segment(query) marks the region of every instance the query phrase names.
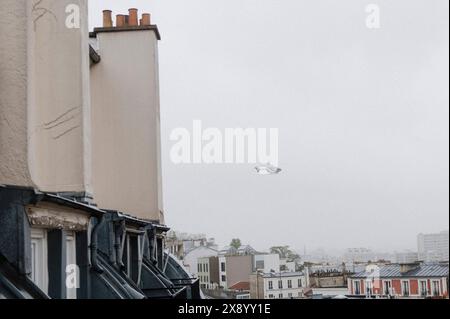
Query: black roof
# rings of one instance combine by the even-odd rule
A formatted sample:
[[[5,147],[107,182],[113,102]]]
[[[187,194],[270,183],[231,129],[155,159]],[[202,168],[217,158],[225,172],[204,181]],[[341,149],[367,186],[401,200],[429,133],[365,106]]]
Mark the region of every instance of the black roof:
[[[0,299],[48,299],[49,297],[40,290],[27,276],[21,275],[9,264],[4,256],[0,254]]]

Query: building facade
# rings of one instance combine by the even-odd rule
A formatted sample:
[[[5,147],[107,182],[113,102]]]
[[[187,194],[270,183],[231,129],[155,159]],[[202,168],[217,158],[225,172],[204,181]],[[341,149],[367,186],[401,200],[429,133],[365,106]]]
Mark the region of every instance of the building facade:
[[[300,272],[263,273],[259,272],[252,275],[250,281],[250,293],[252,299],[297,299],[305,297],[303,293],[306,286],[306,278],[304,273]]]
[[[227,289],[236,284],[240,282],[248,282],[251,274],[253,273],[254,257],[253,255],[238,255],[234,256],[219,256],[219,284],[221,288]]]
[[[344,256],[344,261],[347,263],[354,263],[358,262],[361,263],[365,263],[371,261],[375,261],[377,258],[376,254],[371,250],[372,249],[362,247],[358,247],[356,248],[350,248],[346,249]]]
[[[227,288],[227,283],[226,264],[226,257],[224,256],[220,256],[218,257],[219,263],[219,287],[223,288]]]
[[[401,251],[399,252],[395,252],[394,255],[394,262],[400,264],[410,263],[414,263],[419,261],[418,253],[417,252],[409,251]]]
[[[432,262],[449,261],[449,230],[438,233],[428,234],[419,234],[417,237],[418,255],[419,261]]]
[[[177,257],[179,260],[183,260],[186,254],[190,251],[195,248],[204,246],[210,248],[214,250],[218,250],[217,246],[214,238],[208,238],[203,234],[193,234],[181,233],[173,231],[169,231],[166,238],[166,247],[169,252]]]
[[[184,258],[183,256],[182,262],[185,267],[190,274],[194,277],[198,278],[198,268],[199,270],[198,263],[199,259],[207,257],[213,257],[217,256],[217,252],[215,249],[204,246],[200,246],[191,249],[185,253]]]
[[[443,298],[448,297],[448,282],[449,268],[448,264],[424,264],[417,263],[413,264],[395,264],[380,266],[370,266],[364,271],[351,276],[348,281],[348,294],[353,296],[371,298],[375,297],[384,298]]]
[[[4,0],[0,13],[0,73],[2,85],[0,89],[0,298],[113,298],[117,299],[168,298],[199,298],[198,285],[172,255],[165,253],[165,235],[169,229],[164,223],[160,154],[160,136],[158,66],[158,42],[160,38],[158,28],[150,23],[150,14],[143,14],[139,24],[138,9],[130,9],[126,15],[119,14],[114,26],[111,10],[103,11],[104,25],[89,34],[87,0],[36,1],[28,0]]]
[[[201,288],[208,289],[218,289],[220,281],[219,278],[219,258],[216,256],[213,257],[207,257],[199,258],[197,265],[198,276]]]
[[[278,254],[258,254],[254,256],[254,271],[261,271],[266,273],[273,272],[279,272],[280,270],[281,265],[280,258]]]

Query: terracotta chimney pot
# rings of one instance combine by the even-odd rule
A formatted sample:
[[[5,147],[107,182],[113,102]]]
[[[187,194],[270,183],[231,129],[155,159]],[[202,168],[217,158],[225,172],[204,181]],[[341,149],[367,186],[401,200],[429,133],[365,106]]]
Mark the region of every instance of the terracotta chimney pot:
[[[150,25],[151,23],[151,15],[148,13],[144,13],[143,15],[142,13],[142,17],[141,21],[142,19],[141,25],[146,26]]]
[[[116,25],[117,27],[121,27],[125,26],[125,15],[120,14],[116,16]]]
[[[103,27],[108,28],[113,27],[112,16],[112,11],[110,10],[104,10],[103,13]]]
[[[138,26],[138,9],[134,8],[130,8],[129,11],[129,20],[128,24],[131,26]]]

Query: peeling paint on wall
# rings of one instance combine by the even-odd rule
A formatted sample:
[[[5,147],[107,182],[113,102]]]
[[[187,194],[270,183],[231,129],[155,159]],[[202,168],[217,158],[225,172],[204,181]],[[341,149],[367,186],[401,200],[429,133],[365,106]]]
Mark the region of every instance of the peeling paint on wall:
[[[83,231],[87,230],[89,222],[89,217],[85,212],[73,209],[71,210],[53,205],[42,203],[36,206],[27,206],[27,213],[28,219],[31,226],[53,229],[62,229],[72,231]]]

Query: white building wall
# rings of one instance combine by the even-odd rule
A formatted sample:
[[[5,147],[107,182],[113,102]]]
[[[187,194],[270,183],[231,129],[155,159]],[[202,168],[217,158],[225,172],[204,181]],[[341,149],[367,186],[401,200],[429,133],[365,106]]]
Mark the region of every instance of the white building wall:
[[[413,263],[418,261],[418,252],[404,251],[402,252],[396,252],[395,255],[395,262],[398,263]]]
[[[288,262],[287,259],[281,259],[280,262],[280,266],[284,268],[283,272],[284,271],[295,272],[296,268],[296,263],[292,261],[293,262]]]
[[[91,163],[90,110],[89,74],[88,13],[87,0],[65,0],[53,1],[45,0],[40,2],[28,1],[28,102],[28,137],[30,173],[34,182],[40,190],[52,192],[91,192]]]
[[[196,277],[198,276],[198,259],[200,258],[217,256],[217,251],[209,248],[207,247],[202,246],[196,248],[192,250],[186,254],[185,255],[183,259],[183,263],[193,276]]]
[[[158,40],[155,30],[139,30],[118,32],[113,30],[106,32],[99,31],[97,35],[98,45],[101,62],[91,67],[91,74],[93,158],[93,181],[95,199],[99,207],[126,212],[140,218],[164,222],[163,215],[162,191],[160,157],[160,116],[158,62]]]
[[[211,268],[212,266],[210,262],[210,258],[209,257],[205,257],[203,258],[199,258],[198,261],[197,266],[201,265],[200,270],[197,274],[198,278],[199,278],[201,287],[203,287],[207,289],[217,289],[217,282],[213,283],[211,283],[211,278],[210,276],[211,272]]]
[[[226,261],[226,257],[224,256],[219,256],[219,285],[222,287],[227,287],[226,272],[226,266],[227,268]],[[225,264],[225,271],[222,271],[222,264]]]
[[[346,263],[355,262],[367,262],[376,260],[377,258],[376,254],[370,249],[362,247],[358,247],[360,248],[350,248],[346,249],[346,251],[344,255],[344,259]]]
[[[0,97],[0,183],[35,187],[42,191],[59,192],[91,192],[90,167],[90,138],[89,57],[87,12],[87,0],[64,0],[56,1],[44,0],[39,2],[28,0],[2,0],[0,14]],[[76,29],[65,23],[70,13],[66,13],[67,5],[76,5],[77,10],[75,19]]]
[[[439,233],[429,234],[419,234],[417,237],[418,252],[418,256],[420,260],[429,262],[440,261],[449,261],[449,231],[443,231]]]
[[[277,272],[281,271],[280,270],[280,258],[278,254],[263,254],[259,255],[255,255],[254,258],[254,269],[263,271],[264,273],[268,273],[272,271]],[[258,265],[263,264],[261,263],[265,264],[263,268],[259,268]]]
[[[291,276],[285,276],[281,277],[273,276],[269,278],[264,278],[264,299],[284,299],[299,298],[303,297],[303,291],[306,286],[306,277],[303,275],[295,275]],[[278,283],[281,279],[282,284],[282,288],[279,288]],[[293,285],[289,289],[288,283],[289,279]],[[270,289],[270,282],[272,282],[272,289]],[[299,286],[298,282],[300,279],[301,285]]]

